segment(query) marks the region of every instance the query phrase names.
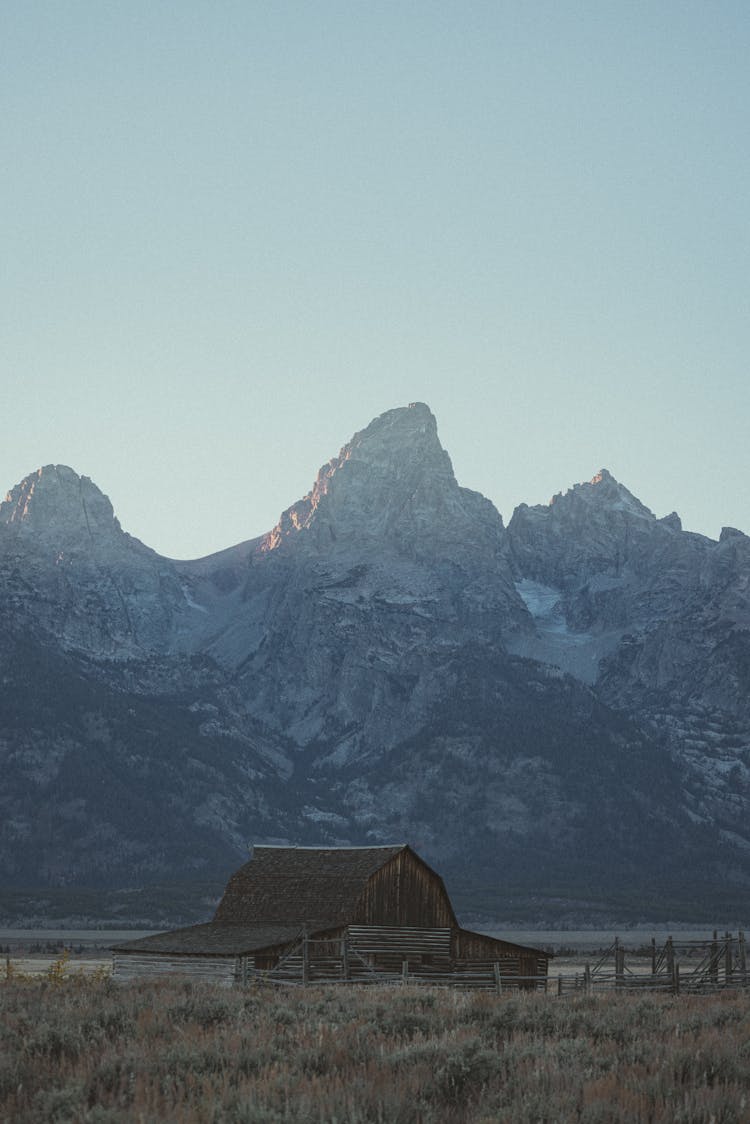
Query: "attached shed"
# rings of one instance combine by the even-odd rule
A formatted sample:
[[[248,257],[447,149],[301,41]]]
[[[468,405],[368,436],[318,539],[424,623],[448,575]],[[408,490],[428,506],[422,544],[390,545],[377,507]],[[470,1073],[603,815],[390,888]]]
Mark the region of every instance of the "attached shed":
[[[546,981],[548,954],[463,929],[458,923],[441,877],[407,845],[351,848],[255,847],[251,858],[230,879],[212,921],[134,941],[114,947],[114,978],[121,981],[174,972],[212,979],[230,986],[256,979],[293,983],[348,981],[377,982],[392,978],[482,986],[543,986]]]

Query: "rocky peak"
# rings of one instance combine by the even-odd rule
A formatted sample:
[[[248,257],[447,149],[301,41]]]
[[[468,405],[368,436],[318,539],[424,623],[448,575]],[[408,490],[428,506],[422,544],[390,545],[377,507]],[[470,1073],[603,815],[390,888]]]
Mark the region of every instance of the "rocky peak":
[[[649,557],[656,569],[668,570],[671,556],[662,558],[663,552],[682,551],[683,537],[679,518],[674,512],[661,521],[606,469],[601,469],[593,478],[553,497],[549,504],[532,507],[521,505],[515,511],[508,529],[511,552],[518,576],[544,582],[558,588],[573,589],[585,585],[592,576],[603,574],[620,580],[631,565],[641,568]]]
[[[87,476],[80,476],[70,467],[63,465],[46,465],[26,477],[7,494],[5,500],[0,506],[0,524],[22,534],[32,534],[46,538],[86,541],[98,537],[123,534],[109,500]]]
[[[495,543],[502,530],[502,520],[491,502],[457,485],[449,456],[438,439],[436,420],[426,404],[414,403],[381,414],[341,449],[339,455],[321,468],[311,492],[282,514],[279,523],[263,542],[262,550],[272,551],[287,543],[314,549],[330,549],[332,544],[360,543],[374,539],[404,544],[427,532],[435,541],[478,542],[490,537]]]
[[[632,516],[654,520],[652,512],[643,504],[604,467],[590,481],[575,485],[564,494],[557,494],[550,502],[550,506],[555,508],[554,514],[562,514],[562,509],[572,510],[586,508],[603,512],[619,512]]]
[[[428,465],[453,481],[453,473],[449,457],[440,444],[438,436],[436,420],[426,403],[414,402],[405,407],[392,409],[377,417],[363,430],[355,434],[349,443],[342,451],[350,459],[377,466],[385,466],[398,476],[409,463]]]
[[[188,620],[205,614],[193,609],[172,564],[122,530],[108,498],[90,479],[63,465],[47,465],[28,476],[10,491],[0,507],[0,579],[6,599],[17,611],[23,606],[25,626],[32,624],[66,649],[74,649],[98,656],[121,658],[145,651],[165,651]]]
[[[747,536],[742,531],[730,526],[724,526],[721,530],[719,542],[723,543],[731,541],[746,540]]]

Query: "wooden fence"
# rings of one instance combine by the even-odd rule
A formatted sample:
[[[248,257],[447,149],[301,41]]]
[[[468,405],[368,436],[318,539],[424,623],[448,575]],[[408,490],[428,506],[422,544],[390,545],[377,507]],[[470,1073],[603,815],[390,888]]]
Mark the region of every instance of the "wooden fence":
[[[660,947],[653,938],[650,947],[629,950],[618,937],[593,965],[587,963],[582,970],[548,975],[545,960],[540,961],[535,975],[520,974],[519,958],[507,957],[500,960],[453,960],[436,958],[432,964],[402,960],[400,970],[384,969],[346,939],[337,942],[313,940],[303,936],[273,970],[255,970],[246,961],[240,971],[242,982],[295,985],[322,984],[423,985],[483,990],[500,994],[507,991],[532,990],[562,995],[580,992],[591,994],[608,991],[656,991],[676,993],[704,993],[750,987],[744,933],[714,935],[705,941],[668,938]]]
[[[414,953],[414,959],[408,959],[408,949],[398,957],[392,946],[384,957],[382,948],[374,949],[351,939],[312,939],[302,934],[297,942],[272,969],[258,969],[253,966],[251,957],[243,958],[238,973],[240,981],[288,985],[326,984],[417,985],[458,987],[496,991],[526,989],[547,990],[546,958],[539,960],[535,975],[521,975],[519,957],[507,956],[497,960],[455,960],[437,947],[427,955]]]
[[[745,935],[741,930],[735,937],[727,931],[722,937],[715,930],[712,937],[705,940],[681,940],[670,937],[659,947],[653,938],[649,948],[628,949],[618,937],[593,966],[587,964],[583,971],[568,976],[558,975],[555,986],[558,994],[574,991],[593,993],[612,990],[669,992],[674,994],[687,993],[711,993],[723,990],[747,988],[750,984],[747,966]]]
[[[186,974],[228,986],[263,984],[287,986],[360,984],[367,985],[410,985],[483,990],[496,993],[531,990],[560,995],[614,991],[633,992],[707,993],[750,987],[744,932],[717,934],[705,940],[683,940],[671,937],[659,946],[654,938],[649,945],[630,949],[617,937],[595,963],[547,975],[545,958],[540,958],[534,974],[521,973],[521,958],[511,955],[495,960],[454,960],[440,950],[437,931],[432,952],[394,961],[395,948],[390,948],[385,962],[379,961],[380,945],[376,953],[362,940],[359,945],[350,939],[311,939],[304,932],[272,969],[255,968],[253,956],[166,956],[121,954],[113,964],[115,978],[122,981],[171,973]],[[5,958],[5,979],[15,979],[22,962]]]

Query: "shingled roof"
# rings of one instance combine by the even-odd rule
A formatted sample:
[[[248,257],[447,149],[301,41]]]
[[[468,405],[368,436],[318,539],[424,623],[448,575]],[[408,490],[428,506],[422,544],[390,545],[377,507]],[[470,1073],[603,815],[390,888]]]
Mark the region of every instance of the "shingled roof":
[[[378,847],[340,848],[315,848],[255,846],[252,858],[231,877],[214,917],[215,923],[244,924],[291,924],[305,922],[317,928],[332,927],[349,921],[370,877],[405,848],[406,844]]]
[[[302,930],[300,924],[284,925],[245,925],[210,923],[191,926],[121,943],[113,947],[113,951],[124,951],[173,954],[180,955],[244,955],[261,949],[289,944],[301,936]]]

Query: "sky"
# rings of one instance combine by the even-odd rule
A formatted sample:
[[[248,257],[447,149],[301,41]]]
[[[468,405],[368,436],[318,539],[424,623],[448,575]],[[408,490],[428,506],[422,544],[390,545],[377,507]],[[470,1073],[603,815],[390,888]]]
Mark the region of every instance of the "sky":
[[[170,557],[198,557],[264,532],[311,487],[318,469],[377,414],[415,400],[429,403],[460,483],[490,496],[507,521],[519,502],[540,503],[606,467],[660,517],[677,509],[686,528],[716,537],[725,523],[750,532],[750,7],[744,2],[531,0],[483,2],[220,0],[4,0],[0,7],[0,225],[0,493],[43,464],[66,463],[108,493],[124,529]]]

